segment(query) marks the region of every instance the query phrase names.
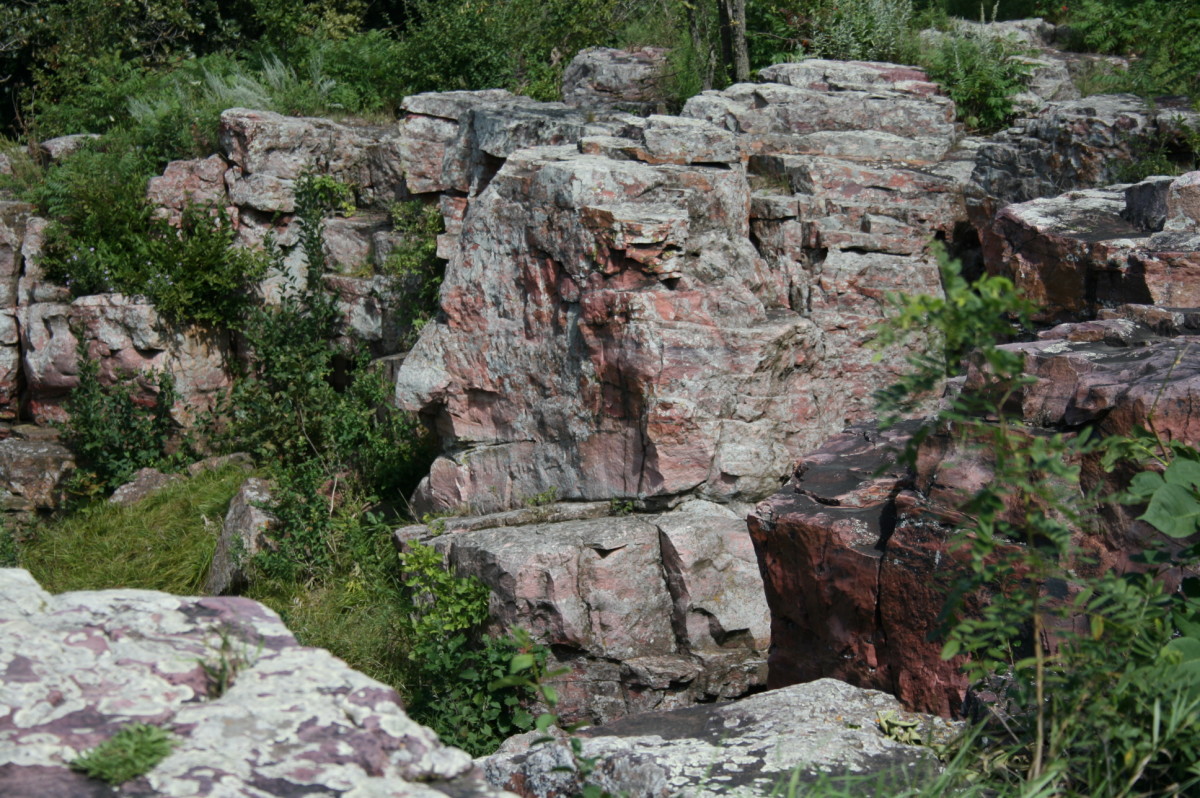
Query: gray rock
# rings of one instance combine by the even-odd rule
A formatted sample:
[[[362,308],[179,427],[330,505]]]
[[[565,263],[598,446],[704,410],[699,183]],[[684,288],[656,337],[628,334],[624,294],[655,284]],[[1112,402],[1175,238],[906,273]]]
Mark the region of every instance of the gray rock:
[[[44,158],[51,162],[58,162],[91,143],[100,139],[100,134],[81,133],[68,135],[45,140],[39,144],[39,151]]]
[[[156,493],[174,483],[184,479],[180,474],[168,474],[153,468],[143,468],[134,474],[133,479],[117,488],[109,498],[109,503],[124,506],[131,506]]]
[[[176,743],[168,757],[125,789],[168,798],[202,795],[290,796],[305,794],[442,798],[445,794],[499,798],[507,794],[483,784],[466,753],[442,746],[432,732],[406,717],[395,691],[351,669],[323,650],[300,647],[276,615],[254,601],[238,598],[183,598],[145,590],[130,590],[47,594],[24,570],[0,569],[0,672],[7,674],[0,686],[0,794],[24,794],[34,781],[63,798],[108,794],[100,783],[71,778],[68,763],[133,721],[158,725],[170,731]],[[222,669],[229,679],[213,678]]]
[[[948,737],[948,725],[936,719],[903,712],[897,700],[881,692],[856,688],[830,678],[779,689],[732,702],[636,716],[580,732],[582,756],[594,759],[595,769],[589,782],[609,792],[635,798],[715,798],[719,796],[766,795],[785,790],[792,779],[803,786],[823,774],[876,774],[880,797],[934,776],[941,768],[928,748],[898,742],[882,734],[878,721],[885,712],[918,722],[922,735],[931,740]],[[582,785],[565,741],[531,744],[532,734],[507,741],[495,755],[480,760],[489,783],[510,789],[527,798],[564,798],[578,794]]]
[[[1125,207],[1120,215],[1140,231],[1155,232],[1163,229],[1168,214],[1167,201],[1168,190],[1174,178],[1167,176],[1157,176],[1148,178],[1125,188]]]
[[[231,502],[222,526],[204,587],[205,593],[211,595],[219,595],[245,587],[246,575],[243,565],[265,545],[267,534],[276,522],[275,517],[265,509],[272,499],[269,485],[264,479],[250,478],[245,481]]]
[[[714,513],[695,505],[686,511],[661,515],[637,515],[519,526],[496,526],[517,520],[512,513],[475,520],[490,527],[471,529],[473,519],[445,519],[446,532],[427,541],[442,552],[456,573],[478,577],[494,592],[489,621],[497,632],[522,627],[553,650],[554,660],[571,671],[554,681],[562,699],[557,711],[569,721],[602,722],[640,711],[684,706],[709,699],[737,697],[764,683],[766,650],[770,642],[768,614],[756,560],[744,522],[720,508]],[[428,534],[425,527],[399,529],[396,544]]]
[[[657,47],[644,47],[633,51],[598,47],[581,50],[564,69],[562,81],[562,101],[570,106],[588,109],[614,109],[640,114],[648,114],[659,110],[664,101],[660,84],[666,65],[667,49]]]
[[[230,466],[235,466],[244,471],[249,471],[253,469],[254,465],[251,455],[241,452],[236,452],[226,455],[219,455],[206,458],[188,465],[186,470],[189,476],[194,477],[206,472],[218,470]]]
[[[58,506],[63,479],[75,466],[74,458],[70,451],[54,441],[10,439],[0,440],[0,501],[7,510],[53,509]]]
[[[1200,232],[1200,171],[1193,171],[1181,176],[1170,183],[1167,194],[1165,212],[1166,219],[1163,229],[1173,232]]]

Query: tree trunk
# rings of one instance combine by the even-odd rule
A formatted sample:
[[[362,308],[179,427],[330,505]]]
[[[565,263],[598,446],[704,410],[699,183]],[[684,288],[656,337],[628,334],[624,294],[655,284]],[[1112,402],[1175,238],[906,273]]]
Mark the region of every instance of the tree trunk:
[[[729,78],[734,82],[747,82],[750,78],[750,72],[746,34],[746,0],[718,0],[720,19],[723,57],[724,65]]]

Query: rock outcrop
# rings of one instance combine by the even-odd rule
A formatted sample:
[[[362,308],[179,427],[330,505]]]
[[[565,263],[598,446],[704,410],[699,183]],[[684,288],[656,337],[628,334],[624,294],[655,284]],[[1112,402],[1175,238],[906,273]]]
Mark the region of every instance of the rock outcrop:
[[[149,772],[124,786],[122,793],[177,797],[203,795],[293,796],[302,794],[396,796],[510,796],[484,783],[467,754],[440,744],[433,732],[407,718],[394,691],[354,671],[323,650],[300,647],[275,614],[255,602],[237,598],[182,598],[149,591],[133,590],[48,594],[23,570],[0,569],[0,787],[6,798],[92,798],[119,793],[68,768],[69,762],[133,722],[148,723],[167,729],[175,743],[172,752]]]
[[[550,650],[550,671],[563,666],[570,672],[551,681],[559,692],[558,712],[566,722],[601,723],[641,712],[682,707],[699,702],[738,697],[765,684],[769,618],[757,562],[741,516],[724,507],[694,500],[668,514],[608,516],[609,505],[559,504],[482,517],[441,519],[444,531],[434,538],[420,526],[399,531],[398,546],[422,537],[441,552],[458,575],[477,577],[492,590],[489,625],[499,634],[521,627]]]
[[[715,798],[722,796],[788,794],[789,786],[808,785],[822,776],[871,776],[862,794],[883,796],[933,777],[940,768],[928,748],[901,743],[885,735],[880,728],[881,717],[916,721],[923,740],[946,739],[949,728],[935,719],[907,716],[893,697],[827,679],[764,693],[734,702],[648,714],[580,731],[581,755],[594,761],[594,770],[586,783],[627,798]],[[526,798],[566,798],[580,794],[582,782],[566,741],[536,744],[532,733],[507,741],[495,755],[481,760],[487,779]]]
[[[662,84],[667,67],[667,49],[658,47],[646,47],[630,50],[596,47],[580,51],[564,69],[562,81],[562,96],[565,104],[585,109],[618,110],[643,115],[661,111],[665,101]]]
[[[883,314],[885,291],[938,292],[940,280],[925,247],[931,232],[952,240],[965,217],[960,190],[971,165],[956,150],[952,106],[918,70],[889,64],[805,62],[765,70],[766,83],[706,93],[688,102],[683,118],[571,117],[578,112],[481,93],[421,96],[407,100],[406,130],[425,136],[424,158],[410,169],[410,186],[467,194],[442,289],[442,317],[427,326],[397,374],[397,400],[431,420],[447,445],[413,503],[420,511],[467,507],[476,512],[500,511],[553,488],[562,499],[668,498],[692,492],[720,502],[758,497],[772,491],[800,453],[870,410],[867,397],[890,377],[861,347]]]

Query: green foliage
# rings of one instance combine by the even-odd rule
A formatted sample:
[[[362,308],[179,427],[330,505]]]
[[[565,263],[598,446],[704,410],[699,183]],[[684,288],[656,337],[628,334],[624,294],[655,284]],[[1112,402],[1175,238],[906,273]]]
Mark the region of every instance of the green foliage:
[[[20,534],[18,546],[21,567],[27,568],[48,591],[56,592],[126,587],[159,590],[182,595],[197,595],[203,591],[204,580],[216,546],[217,532],[230,502],[247,475],[240,468],[224,468],[171,484],[133,506],[120,506],[99,500],[56,521],[37,523]]]
[[[956,105],[959,118],[972,130],[987,133],[1004,128],[1015,113],[1012,97],[1024,89],[1031,67],[1018,59],[1023,52],[1019,46],[1005,38],[956,26],[952,31],[939,35],[932,49],[921,53],[920,62],[931,78],[943,86]]]
[[[84,149],[48,171],[34,198],[54,220],[48,232],[43,264],[48,278],[68,286],[76,297],[110,291],[145,296],[168,321],[214,327],[237,327],[252,300],[251,286],[266,272],[267,260],[262,254],[232,245],[237,234],[224,210],[192,205],[184,210],[179,228],[153,217],[144,193],[152,162],[137,149]]]
[[[252,667],[257,656],[261,651],[261,640],[256,651],[252,651],[241,630],[236,628],[223,626],[216,629],[217,639],[212,645],[211,655],[198,661],[206,679],[206,695],[208,699],[214,700],[224,695],[233,684],[239,672],[248,667]]]
[[[1075,37],[1074,45],[1098,52],[1137,56],[1127,73],[1123,75],[1123,85],[1113,87],[1150,97],[1165,95],[1186,95],[1195,100],[1200,98],[1200,6],[1190,0],[1080,0],[1069,4],[1065,19]]]
[[[161,727],[142,723],[131,723],[121,728],[114,736],[86,752],[71,762],[71,768],[114,785],[118,785],[146,774],[168,756],[175,744],[172,735]]]
[[[1132,158],[1117,164],[1113,172],[1114,179],[1120,182],[1136,182],[1155,175],[1179,175],[1200,167],[1200,130],[1194,129],[1178,118],[1169,121],[1163,120],[1154,132],[1133,139],[1130,143]]]
[[[959,507],[967,519],[958,537],[966,566],[947,606],[949,624],[943,656],[969,655],[965,668],[973,681],[1003,677],[1002,724],[974,736],[965,744],[980,783],[999,794],[1107,796],[1187,794],[1200,784],[1200,618],[1200,580],[1186,579],[1180,592],[1167,591],[1157,570],[1196,564],[1200,547],[1152,549],[1141,557],[1150,570],[1085,577],[1090,564],[1073,543],[1078,530],[1086,529],[1097,499],[1080,488],[1080,463],[1098,457],[1098,444],[1086,433],[1049,433],[1028,429],[1010,409],[1010,400],[1026,381],[1021,357],[998,348],[988,336],[1006,333],[1003,317],[1020,317],[1028,308],[1000,284],[983,284],[978,293],[989,296],[982,306],[964,292],[973,292],[949,267],[945,300],[911,298],[900,302],[899,327],[917,330],[922,309],[949,344],[946,357],[913,356],[909,362],[925,375],[908,383],[925,387],[939,380],[962,347],[976,345],[974,378],[966,390],[947,399],[936,424],[990,465],[993,477]],[[1104,462],[1110,468],[1123,458],[1155,456],[1158,467],[1135,477],[1121,500],[1148,503],[1141,517],[1175,539],[1200,532],[1200,453],[1182,445],[1154,446],[1144,440],[1111,442]],[[990,316],[981,324],[947,311],[957,306]],[[899,390],[885,398],[894,407]]]
[[[445,741],[478,756],[494,751],[505,738],[528,729],[533,719],[523,707],[529,692],[526,685],[496,683],[509,674],[509,665],[515,656],[522,656],[544,665],[547,651],[529,641],[480,635],[478,630],[487,619],[489,590],[476,579],[459,577],[446,570],[439,552],[416,542],[401,557],[405,584],[413,610],[409,622],[414,644],[408,655],[416,667],[418,689],[408,709],[416,720],[432,725]]]
[[[813,35],[807,51],[820,57],[843,60],[871,60],[910,63],[915,53],[915,39],[911,30],[914,11],[912,0],[838,0],[834,2],[821,2],[814,14]]]
[[[75,454],[77,469],[72,479],[72,492],[84,496],[105,494],[128,481],[137,470],[163,463],[175,426],[170,414],[176,398],[173,377],[165,371],[142,376],[138,386],[132,375],[118,375],[119,382],[111,385],[101,384],[99,361],[89,358],[86,345],[81,337],[76,353],[79,364],[78,386],[73,389],[63,407],[70,417],[60,425],[63,443]],[[144,390],[154,398],[148,402],[134,396]]]

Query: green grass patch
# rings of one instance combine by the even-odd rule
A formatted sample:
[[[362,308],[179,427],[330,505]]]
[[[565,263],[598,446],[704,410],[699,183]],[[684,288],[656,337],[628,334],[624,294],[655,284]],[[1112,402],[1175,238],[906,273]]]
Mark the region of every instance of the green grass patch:
[[[71,768],[82,772],[90,777],[100,779],[114,785],[121,784],[143,775],[150,771],[169,755],[174,745],[174,741],[170,733],[158,726],[134,722],[122,728],[111,738],[86,752],[71,763]]]
[[[40,524],[28,530],[19,546],[19,562],[51,593],[121,587],[151,589],[184,595],[199,594],[214,552],[220,527],[231,500],[247,475],[240,468],[228,467],[176,483],[128,508],[99,501],[57,522]]]

